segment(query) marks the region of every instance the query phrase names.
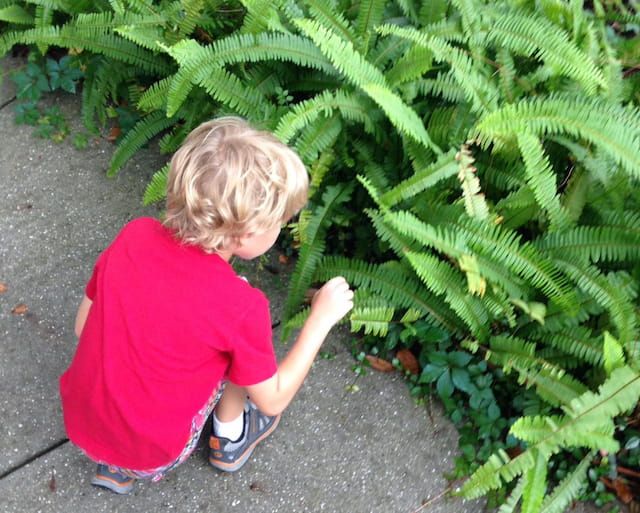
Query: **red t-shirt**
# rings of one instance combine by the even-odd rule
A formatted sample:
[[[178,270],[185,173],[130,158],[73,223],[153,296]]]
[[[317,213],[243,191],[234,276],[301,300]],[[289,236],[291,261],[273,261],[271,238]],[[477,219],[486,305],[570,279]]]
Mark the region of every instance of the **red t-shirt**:
[[[189,438],[192,419],[205,404],[220,381],[226,379],[240,386],[257,384],[273,376],[277,369],[273,346],[268,302],[264,294],[236,275],[231,266],[217,255],[204,253],[199,247],[180,244],[164,226],[154,219],[142,218],[128,224],[99,257],[85,293],[93,301],[71,365],[59,381],[65,424],[69,438],[95,460],[134,470],[153,469],[170,463],[180,455]]]

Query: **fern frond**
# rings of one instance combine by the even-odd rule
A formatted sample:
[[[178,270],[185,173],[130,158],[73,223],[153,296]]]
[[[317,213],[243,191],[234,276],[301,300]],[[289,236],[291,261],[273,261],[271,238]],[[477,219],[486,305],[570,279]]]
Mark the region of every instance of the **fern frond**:
[[[206,77],[202,77],[200,84],[209,95],[232,110],[243,116],[255,119],[268,119],[273,108],[259,92],[252,88],[246,86],[236,75],[221,69],[213,71]],[[168,112],[172,110],[167,106]]]
[[[345,119],[362,123],[366,132],[374,133],[374,123],[370,116],[371,104],[362,97],[339,90],[334,93],[327,90],[311,99],[296,104],[289,113],[282,117],[274,132],[275,136],[287,144],[292,140],[297,131],[313,122],[322,114],[328,117],[337,109]]]
[[[525,484],[523,489],[522,500],[521,513],[539,513],[539,507],[544,498],[546,489],[546,480],[548,468],[548,459],[543,453],[534,450],[534,454],[535,464],[524,474]]]
[[[501,263],[518,275],[528,280],[531,286],[538,288],[569,312],[576,312],[578,308],[575,293],[565,277],[556,266],[530,243],[521,241],[521,237],[517,233],[503,228],[499,225],[489,226],[483,223],[479,224],[471,219],[454,224],[456,233],[470,247],[487,259]]]
[[[549,233],[536,241],[536,246],[542,250],[560,256],[578,258],[585,257],[592,263],[605,262],[613,262],[636,261],[640,258],[640,216],[617,216],[609,221],[604,221],[596,226],[580,226],[560,234]]]
[[[309,169],[309,173],[311,178],[310,185],[312,192],[322,184],[324,177],[327,174],[335,160],[335,152],[332,148],[328,148],[323,151],[313,163]]]
[[[614,431],[614,424],[612,420],[604,418],[597,422],[589,423],[589,427],[583,426],[582,432],[571,432],[566,427],[572,422],[568,416],[550,416],[522,417],[515,422],[510,430],[510,434],[530,444],[542,443],[542,447],[561,432],[563,440],[560,442],[564,445],[580,447],[585,446],[593,449],[606,448],[615,450],[615,441],[612,436]],[[563,432],[566,428],[568,432]]]
[[[508,104],[493,112],[486,115],[476,126],[479,136],[486,143],[491,142],[501,144],[521,133],[533,133],[539,136],[565,134],[584,139],[598,147],[608,155],[631,176],[640,177],[640,131],[638,127],[640,116],[634,115],[636,110],[609,105],[597,100],[586,101],[582,98],[577,97],[573,99],[559,96],[552,96],[544,99],[538,98],[522,100],[513,104]]]
[[[438,155],[442,154],[442,150],[432,141],[421,120],[415,111],[405,103],[399,96],[394,93],[387,87],[372,83],[362,85],[362,88],[383,110],[394,126],[401,132],[434,151]]]
[[[317,119],[305,127],[302,132],[296,143],[295,148],[297,152],[303,161],[308,163],[315,162],[319,153],[331,147],[342,132],[343,128],[340,118],[335,112],[332,116],[322,116]]]
[[[293,20],[297,27],[318,46],[320,50],[331,62],[335,68],[353,84],[358,87],[369,84],[387,85],[382,72],[367,61],[363,55],[356,50],[353,45],[341,38],[318,22],[306,19]]]
[[[369,51],[366,56],[368,61],[375,67],[382,70],[386,70],[396,62],[401,59],[409,52],[411,51],[409,42],[400,38],[392,37],[388,38],[378,39],[373,47]],[[391,84],[388,79],[388,72],[384,72],[387,83]]]
[[[196,41],[188,39],[166,49],[181,67],[172,80],[172,87],[168,110],[169,116],[181,104],[189,93],[193,84],[207,84],[210,74],[219,74],[224,66],[241,62],[256,62],[268,60],[291,62],[296,65],[314,68],[332,74],[334,69],[313,43],[307,39],[293,34],[279,34],[264,33],[260,34],[235,34],[219,40],[208,46],[201,46]],[[258,94],[253,92],[254,98]],[[250,88],[245,87],[248,93]]]
[[[283,322],[286,323],[292,316],[296,308],[301,302],[307,289],[312,282],[314,271],[324,252],[325,244],[324,237],[326,220],[334,208],[349,200],[353,189],[353,185],[329,186],[322,197],[323,203],[313,214],[312,218],[306,224],[302,244],[296,266],[291,278],[290,287],[283,313]],[[282,337],[283,341],[288,337],[290,330],[283,330]]]
[[[387,221],[384,214],[378,211],[370,209],[366,209],[365,214],[370,218],[378,236],[381,242],[388,244],[400,259],[404,258],[404,254],[407,248],[418,251],[424,248],[421,242],[417,242],[414,238],[395,229],[393,225]]]
[[[587,390],[584,385],[565,372],[563,368],[555,365],[543,359],[536,351],[536,344],[513,336],[500,335],[492,338],[490,344],[491,352],[489,357],[492,361],[502,366],[504,371],[508,373],[513,369],[519,373],[519,381],[529,386],[535,386],[537,394],[551,404],[555,406],[566,404]]]
[[[587,392],[580,397],[573,400],[570,407],[566,408],[567,417],[539,441],[530,444],[526,451],[512,459],[503,451],[493,454],[486,463],[477,470],[462,487],[462,494],[468,498],[478,497],[491,489],[495,489],[532,468],[536,464],[532,449],[549,456],[559,451],[561,446],[568,443],[590,447],[596,445],[595,449],[604,449],[615,453],[619,448],[619,444],[613,437],[613,423],[610,419],[633,408],[637,403],[637,399],[640,394],[640,376],[629,367],[623,367],[613,371],[612,375],[599,389],[597,393]],[[517,431],[529,421],[521,419],[511,427]],[[608,436],[598,430],[606,422],[610,428]]]
[[[192,34],[193,31],[200,18],[206,3],[205,0],[180,0],[179,16],[174,16],[176,26],[178,30],[174,30],[175,36],[174,35],[175,40],[179,40]]]
[[[364,335],[371,335],[383,337],[387,335],[389,324],[392,319],[395,312],[394,308],[382,305],[378,306],[363,306],[360,301],[356,298],[355,303],[359,306],[355,306],[349,317],[352,332],[356,332],[364,328]]]
[[[170,75],[152,84],[142,95],[137,103],[137,107],[143,111],[149,112],[162,109],[166,104],[173,76]]]
[[[13,5],[9,5],[0,9],[0,21],[2,21],[14,24],[28,25],[32,25],[36,22],[34,16],[20,5],[15,4]]]
[[[531,187],[523,186],[502,199],[496,204],[495,209],[502,219],[502,224],[504,228],[513,230],[518,228],[532,219],[538,217],[540,211]]]
[[[81,48],[129,64],[134,65],[150,73],[162,76],[168,74],[172,71],[168,64],[157,56],[133,43],[113,34],[106,34],[93,35],[78,31],[69,23],[61,28],[52,26],[41,27],[20,32],[10,32],[0,36],[0,54],[6,54],[15,44],[41,44],[72,48]]]
[[[486,304],[477,297],[466,293],[466,281],[463,275],[454,269],[447,263],[427,253],[406,252],[406,257],[423,283],[436,295],[444,295],[445,300],[458,315],[469,327],[473,336],[481,341],[486,340],[489,334],[488,323],[490,317],[486,308]]]
[[[279,15],[281,11],[283,0],[271,1],[267,3],[261,0],[242,0],[241,2],[246,11],[243,18],[243,24],[241,29],[241,33],[252,34],[270,31],[286,33],[287,31],[282,22]]]
[[[459,84],[458,79],[452,72],[438,72],[435,78],[427,78],[413,82],[412,83],[417,89],[419,93],[424,96],[432,96],[443,99],[451,103],[459,105],[464,105],[467,99],[467,94],[463,86]]]
[[[546,155],[538,138],[528,133],[524,132],[517,135],[518,144],[524,160],[527,180],[541,209],[549,214],[550,222],[549,232],[564,231],[570,224],[570,219],[566,211],[562,208],[557,191],[556,179],[547,155]]]
[[[387,207],[392,207],[401,201],[411,198],[439,182],[457,174],[459,170],[456,158],[456,152],[454,148],[448,152],[438,157],[437,161],[428,166],[417,170],[412,176],[401,182],[380,196],[379,201]]]
[[[523,490],[527,480],[523,477],[518,478],[518,482],[509,495],[507,499],[500,507],[496,513],[515,513],[519,511],[517,508],[520,500],[522,496]]]
[[[145,190],[143,198],[143,205],[148,205],[163,200],[166,196],[166,192],[167,180],[170,167],[170,164],[166,164],[163,168],[155,172]]]
[[[357,45],[357,37],[354,33],[349,21],[345,17],[339,8],[337,8],[335,0],[321,0],[307,0],[306,2],[309,6],[309,12],[313,18],[346,41],[350,42],[355,48]]]
[[[424,287],[421,286],[414,275],[407,272],[400,263],[394,262],[383,264],[373,264],[361,261],[339,257],[324,257],[318,264],[315,274],[316,279],[323,281],[337,275],[344,276],[351,284],[359,289],[368,291],[377,296],[384,297],[388,304],[398,309],[415,309],[430,316],[443,326],[456,333],[462,326],[460,319],[454,314],[446,303]]]
[[[563,407],[564,412],[574,421],[585,424],[602,422],[602,419],[612,419],[617,415],[628,412],[634,408],[640,395],[640,375],[629,366],[615,368],[607,379],[599,388],[597,392],[588,392],[573,400],[570,405]],[[601,449],[597,445],[594,449]],[[613,447],[614,452],[617,447]]]
[[[462,192],[466,213],[471,217],[483,221],[488,219],[489,215],[489,210],[484,195],[481,191],[480,182],[476,174],[477,169],[472,165],[475,160],[472,156],[467,144],[464,144],[456,156],[458,162],[459,170],[458,177],[461,183]]]
[[[558,484],[551,493],[546,496],[540,507],[539,513],[562,513],[578,495],[585,485],[587,474],[596,451],[590,451],[580,462],[573,471]]]
[[[582,362],[586,362],[596,367],[602,366],[603,360],[602,342],[598,339],[594,337],[592,331],[584,326],[577,326],[570,329],[564,329],[558,332],[548,333],[542,330],[533,332],[529,336],[547,344],[552,347],[556,348],[566,354],[571,355]]]
[[[437,153],[441,153],[440,149],[433,144],[420,119],[416,112],[403,102],[401,98],[388,88],[383,73],[370,63],[349,43],[329,31],[319,23],[308,20],[295,20],[296,25],[310,38],[314,41],[335,67],[341,73],[354,85],[365,91],[383,110],[393,124],[402,132],[430,148]]]
[[[595,94],[598,88],[607,89],[607,84],[600,69],[593,62],[585,52],[581,51],[575,43],[570,40],[566,32],[546,19],[529,12],[520,13],[511,11],[495,16],[489,29],[486,33],[487,39],[495,43],[499,47],[505,47],[520,55],[539,57],[553,69],[554,73],[567,76],[581,83],[587,94],[591,95]]]
[[[434,109],[428,121],[428,131],[435,143],[442,147],[460,147],[467,139],[469,132],[469,127],[474,125],[476,121],[476,117],[466,105],[462,102],[454,107],[446,107]]]
[[[135,152],[141,148],[157,135],[177,122],[175,118],[167,118],[162,111],[156,111],[140,121],[126,134],[116,149],[112,157],[107,175],[112,177]]]
[[[634,283],[626,273],[611,273],[604,275],[596,266],[582,266],[558,256],[555,261],[575,282],[578,287],[590,295],[610,313],[612,322],[618,330],[617,337],[624,347],[637,337],[638,331],[638,317],[635,310],[633,301],[637,294]]]
[[[148,50],[157,51],[162,47],[157,43],[164,41],[164,33],[162,27],[157,26],[143,27],[136,25],[125,25],[123,26],[115,27],[114,32],[126,39]]]
[[[433,59],[430,50],[419,46],[413,46],[399,59],[395,61],[392,68],[385,74],[385,78],[391,87],[397,86],[399,84],[412,81],[420,78],[428,71],[432,68],[432,63]]]
[[[499,95],[497,90],[476,62],[463,51],[451,45],[440,38],[420,32],[414,28],[401,28],[390,25],[385,25],[377,29],[381,35],[393,35],[406,38],[421,46],[429,49],[433,54],[436,60],[447,63],[450,67],[457,84],[463,91],[475,112],[493,111],[497,106],[497,99]]]
[[[364,0],[359,3],[358,15],[355,24],[355,32],[358,38],[364,42],[360,50],[367,54],[370,39],[373,32],[374,27],[378,25],[382,19],[384,10],[387,4],[386,0]]]
[[[445,18],[450,2],[443,0],[436,0],[422,3],[419,13],[419,20],[421,25],[427,25],[439,22]]]

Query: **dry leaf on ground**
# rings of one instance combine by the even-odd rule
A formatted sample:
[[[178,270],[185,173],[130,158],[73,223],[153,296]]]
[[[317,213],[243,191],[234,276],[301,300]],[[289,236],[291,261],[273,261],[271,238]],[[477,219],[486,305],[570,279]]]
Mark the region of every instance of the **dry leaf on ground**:
[[[629,504],[634,498],[632,493],[626,483],[625,480],[619,477],[613,480],[609,480],[609,479],[601,475],[600,479],[606,486],[614,491],[619,499],[621,501],[626,504]]]
[[[416,358],[413,354],[409,349],[400,349],[396,354],[396,356],[400,362],[401,365],[405,371],[409,371],[413,375],[418,374],[420,371],[419,364]]]
[[[25,313],[28,311],[28,307],[26,305],[22,304],[20,304],[13,308],[12,313],[18,315],[20,315]]]
[[[371,355],[367,355],[366,358],[369,362],[372,368],[379,371],[384,372],[389,372],[395,370],[395,368],[392,363],[388,361],[378,357]]]
[[[3,293],[8,291],[8,287],[5,283],[1,283],[0,281],[0,293]]]

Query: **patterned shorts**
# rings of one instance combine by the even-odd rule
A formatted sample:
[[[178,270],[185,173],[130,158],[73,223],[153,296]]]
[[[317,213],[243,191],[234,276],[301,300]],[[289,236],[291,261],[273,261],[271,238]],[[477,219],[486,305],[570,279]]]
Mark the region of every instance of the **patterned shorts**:
[[[205,423],[219,400],[224,390],[224,382],[215,388],[209,400],[194,417],[191,422],[191,427],[190,436],[186,445],[182,452],[177,459],[167,465],[153,469],[143,470],[135,470],[127,469],[112,465],[105,462],[97,462],[109,465],[110,469],[117,471],[127,476],[139,479],[149,479],[154,482],[156,482],[163,478],[165,474],[185,461],[191,455],[197,444]]]

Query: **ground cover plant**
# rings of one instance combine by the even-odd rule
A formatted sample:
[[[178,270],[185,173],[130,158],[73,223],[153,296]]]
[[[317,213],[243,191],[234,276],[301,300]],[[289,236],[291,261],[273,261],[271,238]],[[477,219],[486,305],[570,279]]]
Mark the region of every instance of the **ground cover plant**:
[[[505,501],[500,511],[563,511],[590,481],[613,484],[615,474],[600,475],[602,461],[617,469],[617,461],[635,462],[640,384],[637,283],[640,271],[640,214],[637,182],[640,175],[639,18],[633,4],[618,2],[543,1],[328,1],[222,2],[198,0],[0,1],[0,55],[17,45],[35,45],[44,55],[52,46],[66,48],[83,74],[83,120],[94,132],[108,121],[109,108],[134,112],[132,127],[121,138],[109,172],[114,172],[138,149],[159,135],[161,150],[170,154],[194,126],[216,114],[241,114],[294,146],[310,169],[313,188],[309,205],[291,231],[300,245],[285,314],[290,330],[301,323],[305,291],[316,282],[341,273],[358,289],[351,324],[361,348],[391,358],[403,347],[417,355],[420,369],[408,378],[416,397],[437,394],[462,432],[460,473],[470,473],[460,492],[469,498],[500,491]],[[147,191],[146,202],[162,199],[167,168],[158,171]]]

